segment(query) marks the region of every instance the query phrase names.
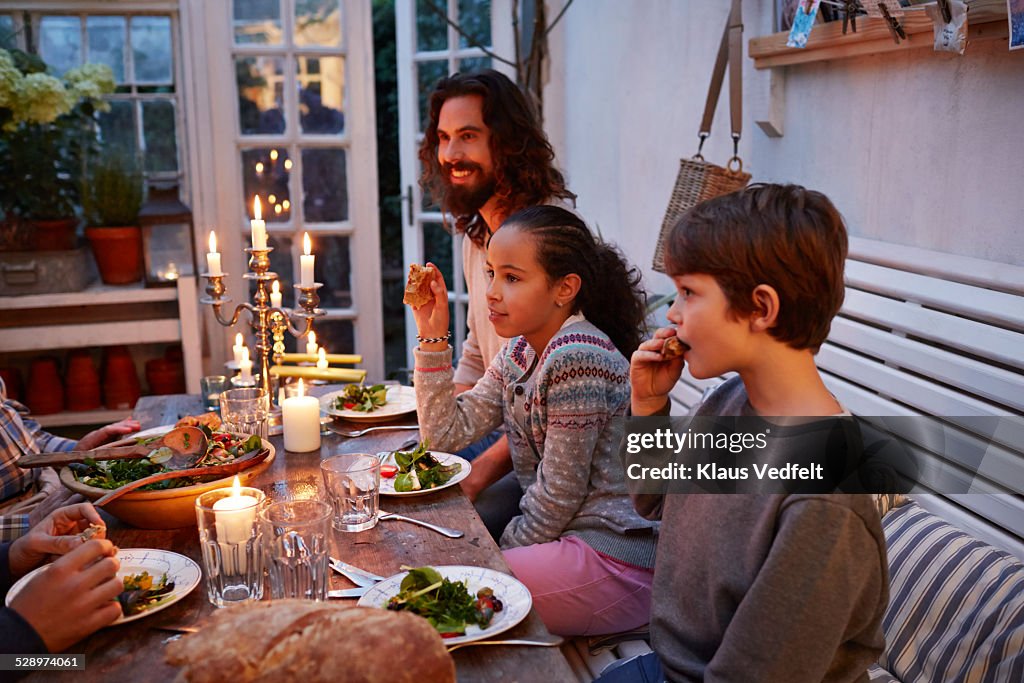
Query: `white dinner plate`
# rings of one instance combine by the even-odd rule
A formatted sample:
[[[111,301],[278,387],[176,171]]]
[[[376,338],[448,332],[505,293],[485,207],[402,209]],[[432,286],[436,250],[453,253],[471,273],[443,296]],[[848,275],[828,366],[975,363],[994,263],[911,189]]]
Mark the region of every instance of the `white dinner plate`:
[[[335,391],[320,397],[321,412],[334,416],[357,422],[375,422],[389,420],[416,411],[416,396],[414,388],[400,385],[388,385],[386,403],[370,412],[364,412],[346,409],[339,409],[334,407],[334,399],[344,394],[344,390]]]
[[[470,474],[472,467],[471,463],[458,455],[431,450],[430,453],[440,462],[444,465],[449,465],[456,463],[461,465],[460,471],[444,484],[436,487],[407,492],[398,492],[394,488],[395,477],[386,478],[381,476],[379,494],[391,496],[419,496],[443,490],[459,483]],[[382,460],[382,464],[388,464],[395,465],[394,452],[389,452],[388,457]]]
[[[446,646],[486,639],[511,629],[527,617],[532,606],[532,598],[526,586],[512,576],[488,568],[456,565],[434,567],[442,576],[452,581],[461,580],[466,581],[469,593],[474,596],[483,587],[493,588],[494,596],[503,602],[503,611],[496,612],[489,626],[485,630],[474,624],[467,626],[465,635],[443,639]],[[374,585],[359,599],[357,606],[364,607],[386,608],[389,599],[399,593],[401,582],[408,572],[402,572]]]
[[[166,550],[139,548],[119,549],[117,556],[121,564],[116,576],[120,580],[126,576],[146,571],[157,580],[165,573],[175,586],[171,593],[164,597],[155,605],[137,614],[126,617],[122,614],[112,625],[130,622],[157,612],[181,600],[199,584],[202,575],[199,565],[188,557]],[[48,569],[52,565],[46,564],[27,574],[12,586],[6,597],[6,603],[9,607],[11,602],[32,578]]]

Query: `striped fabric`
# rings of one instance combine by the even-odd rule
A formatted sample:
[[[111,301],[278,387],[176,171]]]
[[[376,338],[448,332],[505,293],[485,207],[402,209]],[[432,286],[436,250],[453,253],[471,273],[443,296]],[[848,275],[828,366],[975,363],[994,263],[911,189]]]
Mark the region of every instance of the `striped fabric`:
[[[899,680],[883,669],[876,664],[869,665],[868,672],[867,672],[871,683],[901,683]]]
[[[919,507],[915,502],[893,510],[882,522],[887,539],[890,570],[890,602],[883,623],[888,646],[877,664],[904,683],[939,683],[1024,682],[1024,565],[1007,553],[978,540]]]

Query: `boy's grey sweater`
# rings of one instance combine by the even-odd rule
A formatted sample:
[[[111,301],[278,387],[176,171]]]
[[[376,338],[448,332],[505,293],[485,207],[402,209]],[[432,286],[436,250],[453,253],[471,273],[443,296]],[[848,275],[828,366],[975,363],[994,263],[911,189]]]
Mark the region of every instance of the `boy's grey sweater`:
[[[663,520],[653,588],[651,641],[669,681],[848,682],[868,681],[866,669],[881,653],[885,643],[881,623],[889,599],[886,547],[879,516],[869,495],[796,495],[680,494],[635,496],[636,507],[646,518]],[[695,415],[753,415],[743,383],[735,376],[717,390],[696,410]]]
[[[415,382],[421,434],[437,450],[457,451],[505,423],[515,472],[524,493],[520,506],[522,514],[510,521],[501,538],[501,547],[509,548],[553,541],[574,534],[598,552],[638,567],[653,567],[655,551],[654,523],[643,519],[634,510],[625,487],[623,466],[618,453],[624,430],[621,418],[629,404],[628,363],[603,332],[584,319],[564,325],[549,343],[539,358],[522,336],[510,340],[495,357],[487,371],[473,389],[454,397],[451,349],[434,352],[415,351]]]

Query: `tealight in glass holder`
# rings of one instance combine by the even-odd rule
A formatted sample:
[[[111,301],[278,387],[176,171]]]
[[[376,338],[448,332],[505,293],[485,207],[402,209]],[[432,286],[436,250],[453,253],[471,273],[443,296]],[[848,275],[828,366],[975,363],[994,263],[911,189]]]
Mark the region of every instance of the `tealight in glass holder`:
[[[258,512],[264,505],[267,496],[259,489],[236,486],[217,489],[202,494],[196,498],[196,512],[205,573],[208,598],[213,605],[221,607],[263,598],[264,568]]]

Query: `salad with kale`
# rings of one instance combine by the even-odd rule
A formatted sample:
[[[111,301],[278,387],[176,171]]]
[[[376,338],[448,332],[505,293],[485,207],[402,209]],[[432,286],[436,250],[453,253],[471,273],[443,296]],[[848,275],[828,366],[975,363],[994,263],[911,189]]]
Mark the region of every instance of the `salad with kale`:
[[[445,465],[432,455],[428,449],[428,445],[426,441],[419,444],[414,451],[394,451],[392,455],[397,469],[395,476],[394,489],[398,492],[409,492],[436,488],[444,485],[461,471],[462,467],[460,463]]]
[[[383,384],[376,384],[368,387],[361,384],[351,384],[346,387],[343,393],[335,398],[334,408],[338,410],[351,410],[359,412],[371,412],[387,404],[387,387]]]
[[[387,609],[397,611],[410,611],[427,619],[443,638],[465,635],[467,625],[476,624],[483,630],[491,623],[496,613],[505,609],[502,601],[494,596],[493,590],[488,587],[481,588],[474,597],[469,591],[466,581],[452,581],[444,577],[433,567],[412,568],[403,566],[402,570],[410,570],[400,585],[400,592],[388,600]]]
[[[118,595],[117,599],[122,609],[123,615],[127,617],[141,612],[159,604],[171,594],[176,584],[169,580],[165,572],[160,579],[156,579],[146,571],[137,574],[124,576],[122,581],[123,591]]]

